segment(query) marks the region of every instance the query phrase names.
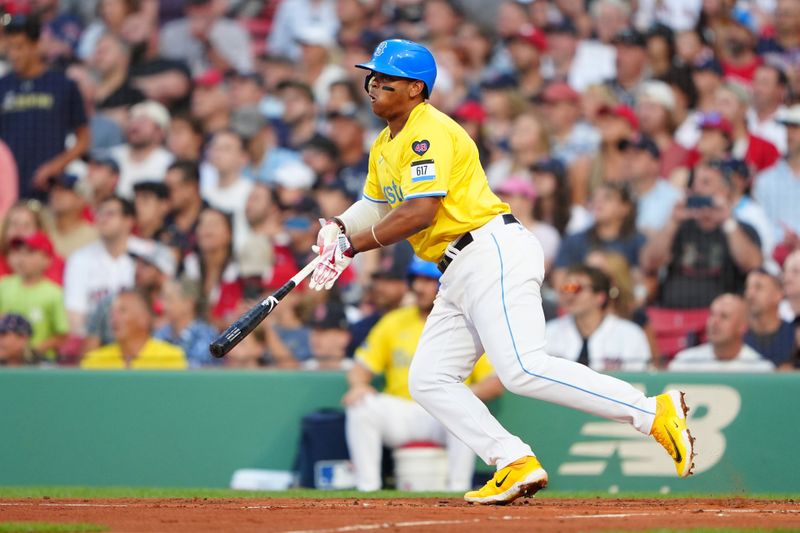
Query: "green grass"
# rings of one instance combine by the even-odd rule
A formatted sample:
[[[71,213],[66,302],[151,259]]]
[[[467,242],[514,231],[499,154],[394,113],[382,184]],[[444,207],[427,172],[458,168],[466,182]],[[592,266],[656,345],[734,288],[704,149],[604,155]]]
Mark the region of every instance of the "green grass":
[[[768,529],[762,528],[743,529],[737,528],[703,528],[681,529],[669,529],[662,528],[658,529],[646,530],[641,533],[787,533],[793,531],[797,531],[797,529],[793,529],[785,528],[786,529],[772,528]],[[604,532],[607,533],[618,533],[614,531]]]
[[[294,489],[286,491],[237,491],[229,489],[111,487],[74,487],[66,486],[34,487],[0,487],[0,498],[161,498],[322,498],[363,499],[412,498],[426,497],[433,498],[462,498],[462,493],[445,492],[429,493],[416,493],[386,490],[369,493],[363,493],[351,490],[328,491],[309,489]],[[662,494],[654,492],[623,492],[616,494],[605,492],[570,492],[547,490],[538,494],[537,498],[549,499],[558,498],[585,498],[629,499],[658,498],[666,499],[675,498],[713,498],[742,497],[762,499],[793,499],[800,500],[800,494],[775,493],[771,494],[718,493],[690,493]]]
[[[106,526],[94,524],[80,523],[58,523],[36,522],[0,522],[0,533],[71,533],[76,532],[80,533],[87,532],[101,532],[109,530]]]

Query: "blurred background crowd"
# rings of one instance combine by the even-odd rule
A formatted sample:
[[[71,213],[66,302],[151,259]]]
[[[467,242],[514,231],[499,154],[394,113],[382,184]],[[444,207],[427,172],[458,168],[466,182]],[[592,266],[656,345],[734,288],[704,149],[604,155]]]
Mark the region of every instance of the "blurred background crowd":
[[[490,185],[543,244],[548,275],[542,290],[548,324],[548,351],[602,370],[675,369],[765,371],[794,368],[798,359],[795,321],[800,305],[800,0],[425,0],[0,0],[0,365],[179,368],[213,366],[345,369],[373,326],[386,313],[415,302],[414,280],[431,269],[412,268],[413,253],[406,243],[359,255],[331,292],[295,291],[222,362],[209,357],[208,343],[235,318],[286,281],[311,258],[320,220],[339,214],[360,197],[367,171],[369,146],[383,125],[371,114],[364,91],[364,72],[356,68],[384,38],[403,37],[427,44],[438,62],[438,75],[430,102],[462,124],[477,144]]]

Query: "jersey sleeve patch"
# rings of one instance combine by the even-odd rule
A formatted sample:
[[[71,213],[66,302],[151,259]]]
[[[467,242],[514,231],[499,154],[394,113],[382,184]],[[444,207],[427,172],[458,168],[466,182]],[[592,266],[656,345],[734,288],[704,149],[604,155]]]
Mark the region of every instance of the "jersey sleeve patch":
[[[413,151],[420,156],[424,155],[430,148],[431,144],[429,140],[424,139],[422,140],[414,141],[411,146]]]
[[[434,160],[430,159],[425,160],[413,161],[410,166],[410,174],[411,182],[414,183],[425,181],[432,181],[436,179],[436,173]]]

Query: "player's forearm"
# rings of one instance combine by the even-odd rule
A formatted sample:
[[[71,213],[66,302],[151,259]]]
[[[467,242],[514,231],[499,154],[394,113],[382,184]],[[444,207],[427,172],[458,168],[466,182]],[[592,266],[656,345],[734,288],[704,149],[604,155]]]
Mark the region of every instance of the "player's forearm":
[[[347,376],[347,380],[350,388],[367,385],[371,384],[373,377],[372,372],[370,371],[356,360],[356,364],[354,364],[348,372]]]
[[[376,224],[350,236],[350,240],[357,251],[365,251],[395,243],[407,238],[430,226],[434,219],[440,203],[440,197],[422,197],[409,200],[393,210]]]

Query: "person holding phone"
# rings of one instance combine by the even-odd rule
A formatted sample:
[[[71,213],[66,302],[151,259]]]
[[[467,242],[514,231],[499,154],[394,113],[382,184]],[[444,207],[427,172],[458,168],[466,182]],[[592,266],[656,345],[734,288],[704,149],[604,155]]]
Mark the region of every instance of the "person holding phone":
[[[739,293],[743,290],[747,272],[761,266],[763,262],[760,239],[752,226],[736,219],[733,213],[733,189],[731,181],[713,162],[703,162],[696,167],[690,185],[687,198],[674,207],[671,218],[664,227],[649,238],[642,251],[640,265],[644,272],[654,275],[663,267],[667,270],[657,300],[661,306],[671,308],[707,308],[717,295],[727,292]]]

